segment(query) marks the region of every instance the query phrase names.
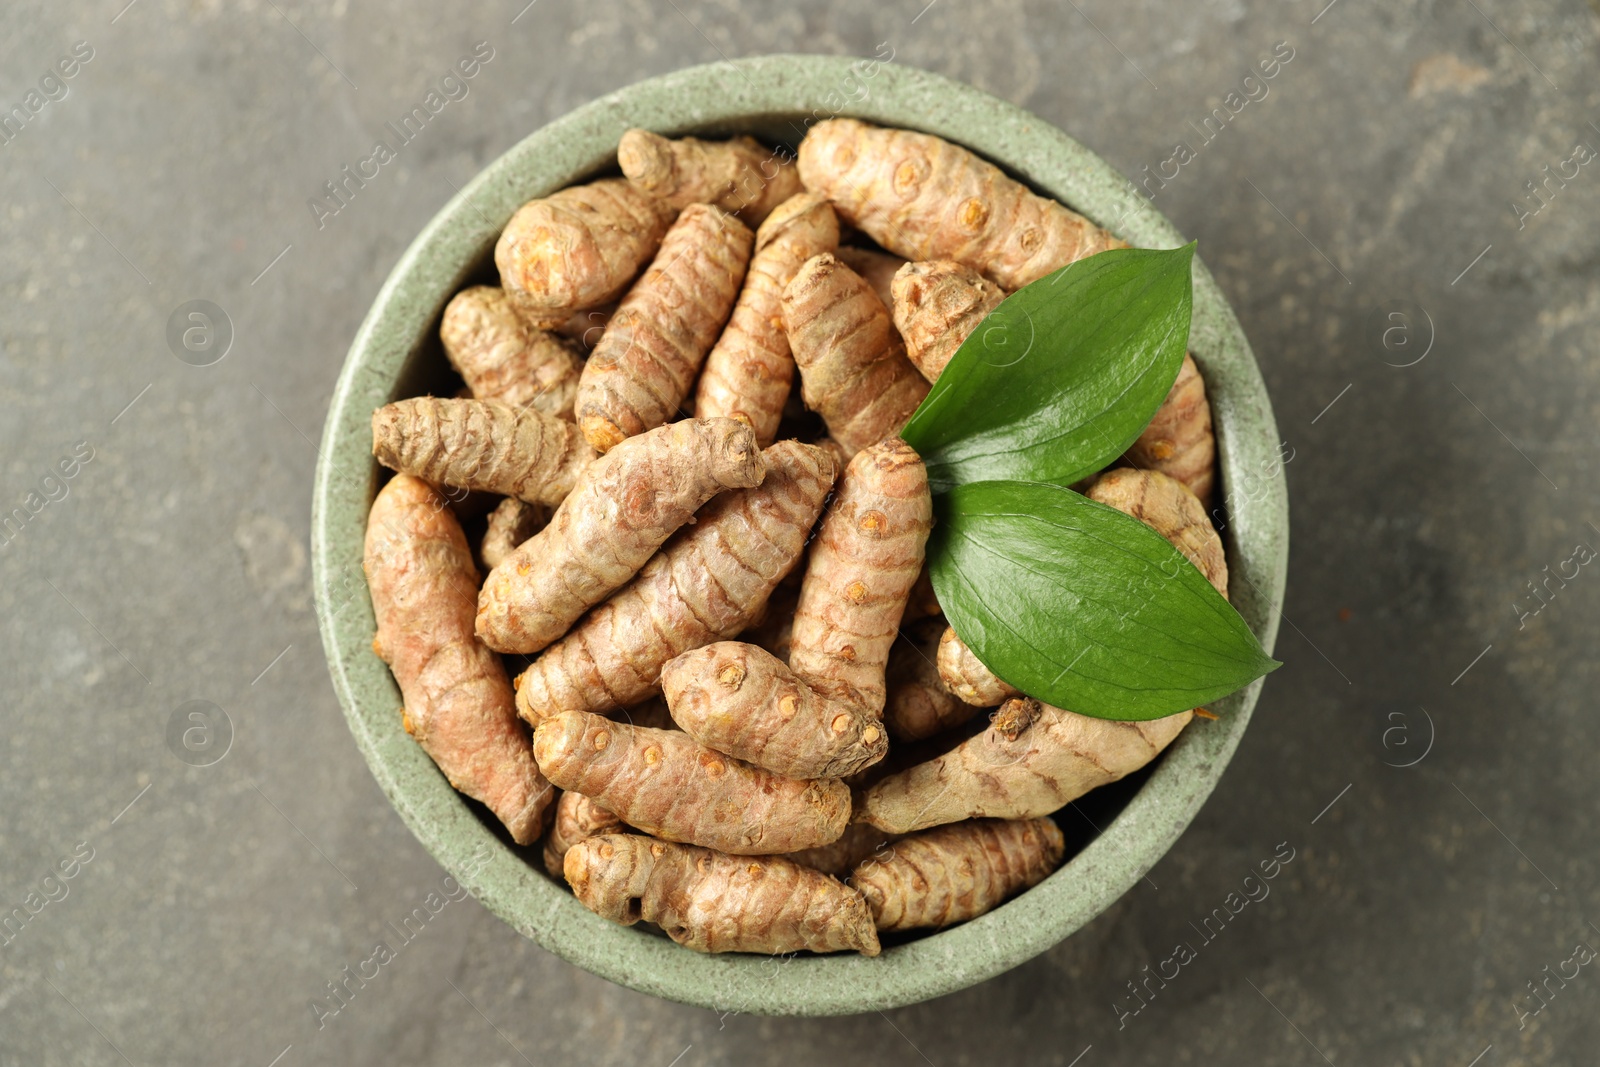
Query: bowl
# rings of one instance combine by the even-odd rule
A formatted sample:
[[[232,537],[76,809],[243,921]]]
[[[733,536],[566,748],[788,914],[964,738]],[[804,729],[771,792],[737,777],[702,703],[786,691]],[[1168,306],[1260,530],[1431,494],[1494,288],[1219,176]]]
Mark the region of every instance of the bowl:
[[[1178,247],[1185,239],[1102,159],[1034,115],[965,84],[893,63],[837,57],[777,55],[697,67],[644,81],[590,103],[532,134],[485,168],[427,224],[391,272],[354,340],[332,396],[315,483],[312,538],[316,605],[331,676],[359,749],[406,824],[429,851],[477,899],[519,932],[575,965],[634,990],[720,1011],[819,1016],[879,1010],[913,1003],[971,986],[1041,953],[1089,922],[1140,880],[1181,834],[1219,780],[1249,721],[1261,680],[1213,706],[1219,721],[1193,723],[1150,769],[1090,795],[1100,833],[1061,821],[1084,845],[1046,881],[978,919],[885,949],[881,957],[702,955],[643,930],[615,925],[591,913],[543,871],[535,851],[515,848],[482,811],[455,791],[401,726],[399,692],[386,667],[370,649],[376,626],[361,571],[364,523],[382,475],[370,454],[370,413],[391,400],[446,386],[448,369],[436,337],[442,308],[463,285],[493,278],[492,251],[498,232],[523,202],[612,169],[619,136],[634,125],[670,135],[747,133],[793,146],[810,123],[838,115],[930,132],[964,145],[1140,247]],[[1215,419],[1233,602],[1268,651],[1274,645],[1287,565],[1287,504],[1276,428],[1262,377],[1239,324],[1208,271],[1196,257],[1191,349],[1205,376]]]

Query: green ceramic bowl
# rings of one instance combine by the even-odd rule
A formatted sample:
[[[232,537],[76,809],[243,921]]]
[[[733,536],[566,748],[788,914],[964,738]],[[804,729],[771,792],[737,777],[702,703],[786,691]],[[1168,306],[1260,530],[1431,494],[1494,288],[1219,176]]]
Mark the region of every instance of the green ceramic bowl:
[[[611,167],[620,134],[635,125],[668,134],[745,132],[793,145],[809,123],[837,115],[928,131],[965,145],[1141,247],[1177,247],[1185,239],[1103,161],[1047,122],[972,87],[915,69],[836,57],[772,56],[698,67],[645,81],[586,105],[525,139],[485,169],[425,227],[389,276],[350,349],[330,406],[315,487],[313,539],[317,608],[331,674],[354,736],[375,777],[417,837],[479,900],[517,930],[574,964],[633,989],[715,1010],[792,1015],[847,1014],[910,1004],[973,985],[1041,953],[1086,924],[1137,882],[1181,834],[1217,782],[1247,725],[1260,683],[1214,705],[1221,721],[1194,723],[1150,772],[1100,792],[1097,837],[1071,812],[1061,824],[1084,845],[1048,880],[976,921],[890,947],[877,959],[852,956],[776,958],[700,955],[651,933],[614,925],[589,912],[545,873],[533,851],[515,849],[445,779],[401,727],[398,687],[370,647],[376,626],[361,574],[363,529],[381,475],[370,455],[370,413],[384,403],[440,386],[448,372],[436,335],[443,305],[462,285],[491,276],[496,235],[520,204]],[[1192,347],[1206,378],[1217,428],[1233,601],[1268,650],[1274,643],[1285,580],[1288,523],[1278,437],[1264,384],[1242,331],[1208,270],[1195,260]]]

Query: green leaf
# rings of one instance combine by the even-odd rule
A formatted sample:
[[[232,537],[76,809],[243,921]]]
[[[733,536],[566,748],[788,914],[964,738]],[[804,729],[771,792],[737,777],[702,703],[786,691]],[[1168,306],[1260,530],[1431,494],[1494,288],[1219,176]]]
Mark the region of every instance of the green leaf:
[[[1104,252],[1074,263],[1013,293],[966,339],[903,430],[902,437],[924,458],[935,493],[962,483],[1006,479],[1069,484],[1106,466],[1133,442],[1163,402],[1178,373],[1187,345],[1192,303],[1192,244],[1173,250],[1122,249]]]
[[[1047,703],[1090,716],[1122,720],[1150,720],[1202,705],[1231,693],[1280,665],[1265,654],[1242,618],[1183,555],[1155,531],[1127,515],[1059,486],[1028,482],[992,481],[957,486],[935,499],[937,521],[929,551],[934,589],[949,621],[980,660],[1009,684]]]

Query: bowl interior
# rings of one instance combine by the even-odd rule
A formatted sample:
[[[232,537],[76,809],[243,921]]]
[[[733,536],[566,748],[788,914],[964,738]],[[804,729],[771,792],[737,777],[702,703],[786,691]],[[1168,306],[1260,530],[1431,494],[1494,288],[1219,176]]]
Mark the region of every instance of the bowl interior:
[[[1103,161],[1039,118],[957,81],[891,63],[835,57],[774,56],[704,66],[645,81],[584,106],[525,139],[485,169],[428,224],[391,273],[352,345],[330,406],[315,486],[313,544],[316,601],[330,671],[354,736],[372,771],[410,828],[446,869],[504,921],[566,959],[621,985],[720,1011],[813,1015],[844,1014],[899,1006],[964,988],[1042,952],[1092,919],[1140,879],[1181,833],[1217,782],[1248,722],[1261,681],[1213,706],[1220,721],[1194,723],[1150,769],[1092,794],[1058,819],[1069,838],[1069,861],[1045,882],[975,921],[887,948],[880,958],[705,956],[646,932],[614,925],[592,914],[545,874],[536,848],[518,849],[472,803],[456,793],[400,725],[398,688],[370,645],[376,626],[360,566],[366,514],[383,475],[370,456],[371,410],[396,398],[444,390],[452,378],[436,337],[439,317],[448,299],[465,284],[495,281],[491,250],[499,231],[522,202],[612,168],[619,135],[634,125],[669,134],[750,132],[768,141],[795,144],[810,123],[838,115],[931,132],[965,145],[1139,246],[1176,248],[1184,238]],[[1287,558],[1287,504],[1272,410],[1247,340],[1205,266],[1196,258],[1191,348],[1204,373],[1215,419],[1221,482],[1229,510],[1217,516],[1229,554],[1231,599],[1269,651],[1276,636]]]

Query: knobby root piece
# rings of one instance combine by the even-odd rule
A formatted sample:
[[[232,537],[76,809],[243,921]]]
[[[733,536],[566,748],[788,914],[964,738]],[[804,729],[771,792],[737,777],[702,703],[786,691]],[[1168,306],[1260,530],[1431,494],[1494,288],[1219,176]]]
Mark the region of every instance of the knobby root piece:
[[[591,838],[627,830],[623,821],[590,798],[575,792],[562,792],[556,803],[553,823],[546,837],[543,853],[545,867],[553,877],[562,878],[565,854],[574,846]]]
[[[1178,375],[1167,397],[1139,438],[1128,448],[1124,457],[1132,466],[1166,474],[1184,483],[1203,504],[1209,504],[1213,490],[1215,447],[1211,412],[1203,379],[1192,356],[1186,353]]]
[[[516,717],[511,688],[499,659],[474,639],[471,622],[478,576],[463,532],[443,498],[422,480],[402,474],[391,479],[378,494],[369,515],[363,562],[377,621],[374,652],[389,665],[404,699],[403,724],[458,790],[484,803],[504,824],[517,844],[536,840],[553,793],[535,763],[526,733]]]
[[[814,125],[800,144],[799,169],[807,189],[829,197],[842,219],[862,230],[883,247],[912,261],[954,259],[978,270],[1009,293],[1078,259],[1126,244],[1060,204],[1035,194],[972,152],[926,133],[875,127],[853,119],[830,119]]]
[[[863,708],[826,697],[801,680],[787,666],[759,646],[727,640],[692,650],[670,661],[662,670],[662,687],[674,720],[691,736],[718,751],[791,778],[840,778],[879,761],[887,751],[888,737],[876,715]]]
[[[684,210],[667,234],[651,266],[623,298],[584,367],[578,389],[576,412],[585,436],[598,451],[605,452],[625,438],[659,426],[676,416],[704,359],[728,319],[748,264],[753,236],[740,220],[706,204],[693,204]]]
[[[896,434],[929,391],[929,384],[907,358],[886,306],[861,277],[829,253],[809,259],[785,289],[782,309],[793,356],[801,376],[803,398],[808,407],[822,414],[831,434],[849,455]]]
[[[845,470],[836,495],[812,545],[796,611],[789,660],[792,670],[824,694],[880,717],[885,701],[885,669],[909,594],[919,576],[933,519],[926,469],[914,450],[899,438],[889,438],[859,452]]]
[[[788,854],[784,858],[842,880],[848,878],[858,865],[874,856],[888,856],[890,843],[898,839],[864,823],[857,822],[851,824],[839,839],[827,845]]]
[[[1225,549],[1202,504],[1183,482],[1163,473],[1119,467],[1102,475],[1084,493],[1090,499],[1115,508],[1141,521],[1163,536],[1197,567],[1218,592],[1227,598],[1228,574]]]
[[[895,275],[893,286],[893,311],[895,324],[904,341],[909,358],[929,382],[935,382],[963,342],[1004,299],[1004,291],[975,270],[949,259],[908,264]]]
[[[848,776],[883,758],[888,736],[879,721],[885,701],[885,668],[908,594],[920,572],[933,517],[925,467],[911,447],[896,438],[879,442],[858,454],[844,472],[836,498],[815,539],[798,598],[787,665],[753,644],[726,641],[683,654],[664,667],[661,681],[675,720],[689,733],[714,748],[782,774],[803,778]]]
[[[792,157],[768,148],[746,135],[715,143],[691,137],[670,139],[643,129],[631,129],[624,133],[618,146],[618,164],[629,182],[679,209],[694,203],[705,203],[738,215],[751,226],[760,225],[780,204],[803,190]]]
[[[587,840],[567,853],[565,873],[579,900],[599,915],[627,926],[642,920],[657,923],[677,943],[702,952],[749,952],[779,954],[805,950],[822,953],[851,950],[875,957],[881,949],[865,903],[856,891],[821,873],[779,857],[742,857],[698,847],[672,844],[634,835],[610,835]]]
[[[1063,835],[1052,819],[1042,818],[1025,820],[979,820],[942,827],[897,840],[884,856],[872,856],[855,869],[849,883],[864,895],[879,931],[943,927],[978,917],[1020,891],[1038,884],[1058,866],[1066,849]]]
[[[790,852],[830,843],[842,834],[851,814],[851,790],[838,780],[804,781],[783,777],[711,750],[682,732],[631,726],[589,713],[570,711],[548,718],[535,729],[534,754],[544,775],[561,788],[586,794],[633,827],[657,837],[747,855]]]
[[[517,497],[531,503],[555,506],[569,493],[582,469],[596,457],[572,423],[528,408],[519,408],[497,401],[427,397],[417,397],[389,404],[373,412],[373,454],[383,465],[432,483]]]
[[[902,629],[900,638],[892,648],[886,672],[888,692],[883,721],[895,741],[912,741],[934,736],[968,721],[979,709],[953,694],[940,675],[937,663],[940,640],[947,627],[941,619],[932,618]]]
[[[495,247],[495,260],[504,289],[537,326],[554,326],[579,311],[617,299],[658,248],[677,212],[667,203],[644,192],[625,179],[606,179],[560,190],[550,196],[531,201],[518,210],[502,232]]]
[[[731,419],[684,420],[629,438],[587,467],[546,528],[509,555],[488,577],[479,598],[477,625],[480,638],[496,651],[530,653],[542,649],[566,632],[582,614],[633,578],[670,535],[685,524],[706,501],[726,488],[747,488],[760,484],[766,467],[751,427]]]
[[[529,323],[500,287],[474,286],[459,292],[446,307],[439,332],[447,357],[465,381],[474,399],[497,400],[519,407],[531,406],[547,414],[570,419],[583,362],[572,344]]]
[[[951,627],[947,628],[941,638],[937,653],[937,671],[949,691],[966,703],[975,707],[992,707],[1004,701],[1021,695],[1020,691],[1000,679],[982,663]]]
[[[1028,698],[1016,698],[1003,704],[986,730],[939,757],[883,779],[865,791],[857,817],[886,832],[903,833],[977,817],[1032,819],[1053,812],[1090,790],[1119,779],[1148,763],[1172,741],[1193,716],[1189,711],[1146,722],[1111,721],[1076,714]]]
[[[550,646],[517,680],[518,709],[531,724],[562,710],[606,711],[639,702],[656,692],[662,665],[682,652],[737,635],[758,617],[773,589],[797,562],[835,476],[835,462],[825,450],[784,440],[762,452],[768,472],[760,487],[721,494],[702,509],[694,523],[669,540],[631,582],[585,616],[566,636]]]
[[[838,259],[862,277],[886,306],[892,308],[894,303],[893,290],[893,279],[900,270],[907,265],[908,261],[899,256],[877,250],[852,246],[841,246],[836,253]]]
[[[756,249],[728,324],[707,357],[697,388],[695,410],[698,417],[729,416],[750,422],[763,448],[773,443],[794,376],[794,363],[781,312],[784,288],[807,260],[838,245],[838,220],[826,199],[803,193],[784,202],[762,224],[756,236]]]
[[[547,520],[547,511],[544,507],[512,497],[505,497],[488,516],[486,530],[480,543],[479,558],[490,571],[543,527]]]

